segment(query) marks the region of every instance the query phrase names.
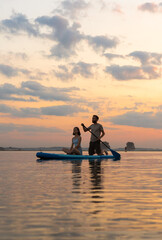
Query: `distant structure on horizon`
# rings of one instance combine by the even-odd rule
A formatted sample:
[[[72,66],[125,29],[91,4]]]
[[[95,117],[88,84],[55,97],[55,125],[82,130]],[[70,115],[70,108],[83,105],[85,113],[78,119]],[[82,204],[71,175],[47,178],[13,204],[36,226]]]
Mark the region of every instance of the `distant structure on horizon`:
[[[125,151],[134,151],[135,150],[135,146],[133,142],[127,142],[126,144]]]

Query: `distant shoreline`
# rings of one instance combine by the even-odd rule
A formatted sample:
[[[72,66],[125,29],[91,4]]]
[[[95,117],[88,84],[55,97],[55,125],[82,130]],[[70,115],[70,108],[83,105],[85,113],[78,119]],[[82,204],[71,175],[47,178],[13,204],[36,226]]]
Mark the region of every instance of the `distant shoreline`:
[[[9,147],[0,147],[0,151],[62,151],[62,147],[43,147],[29,148],[25,148]],[[137,148],[134,150],[128,150],[129,153],[130,151],[132,152],[136,151],[134,152],[141,151],[162,151],[162,149],[150,148]],[[125,149],[123,148],[115,148],[112,150],[119,151],[125,151]],[[88,151],[88,148],[83,148],[83,151]]]

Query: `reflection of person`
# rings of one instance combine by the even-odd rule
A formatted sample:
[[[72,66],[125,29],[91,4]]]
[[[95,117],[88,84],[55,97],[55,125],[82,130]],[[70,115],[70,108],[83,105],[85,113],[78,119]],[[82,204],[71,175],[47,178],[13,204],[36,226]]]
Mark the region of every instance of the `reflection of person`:
[[[103,156],[105,154],[105,155],[108,155],[108,149],[110,148],[110,146],[108,142],[104,141],[103,143],[101,141],[100,146],[101,146],[101,152]],[[103,143],[105,143],[103,144]],[[107,145],[105,146],[105,145]],[[107,146],[107,147],[106,147]]]
[[[72,141],[71,147],[70,149],[64,148],[62,149],[65,153],[70,154],[78,155],[82,155],[81,140],[80,131],[78,127],[74,127],[73,132],[74,138],[73,136]]]
[[[73,189],[78,189],[79,192],[81,181],[81,168],[82,160],[76,159],[78,160],[73,160],[71,161],[72,167],[72,179]]]
[[[101,169],[101,160],[93,161],[90,160],[89,163],[89,167],[91,175],[91,179],[92,187],[93,191],[95,189],[100,189],[104,188],[102,186],[102,178],[103,174],[102,170],[104,169]],[[95,196],[92,197],[95,198],[99,198],[98,194],[98,192],[96,196],[95,192],[93,192]]]
[[[93,115],[92,119],[92,123],[94,123],[87,128],[83,125],[82,124],[84,132],[87,132],[89,129],[93,134],[91,134],[91,137],[89,147],[89,155],[91,155],[95,154],[95,152],[99,155],[103,154],[101,153],[100,140],[105,134],[105,133],[101,124],[98,123],[99,117],[97,115]],[[96,135],[94,137],[93,133],[94,134]]]

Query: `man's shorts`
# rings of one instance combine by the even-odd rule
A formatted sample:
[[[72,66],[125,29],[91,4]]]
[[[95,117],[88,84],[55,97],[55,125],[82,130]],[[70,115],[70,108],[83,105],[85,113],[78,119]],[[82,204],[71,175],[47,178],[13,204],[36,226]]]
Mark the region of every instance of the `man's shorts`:
[[[92,155],[96,153],[99,155],[101,155],[101,149],[100,144],[100,140],[98,140],[94,142],[90,142],[89,146],[89,150],[87,151],[89,151],[89,155]]]

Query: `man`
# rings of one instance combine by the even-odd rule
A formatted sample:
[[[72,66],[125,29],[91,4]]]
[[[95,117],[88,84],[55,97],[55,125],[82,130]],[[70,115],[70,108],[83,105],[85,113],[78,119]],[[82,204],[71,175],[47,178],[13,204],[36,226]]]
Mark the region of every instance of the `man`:
[[[96,153],[99,155],[103,154],[101,152],[100,140],[105,134],[105,133],[101,124],[98,123],[99,117],[97,115],[93,115],[92,119],[92,123],[94,123],[87,128],[82,124],[84,132],[86,132],[90,130],[92,132],[89,146],[89,151],[88,149],[89,155],[94,155]]]

